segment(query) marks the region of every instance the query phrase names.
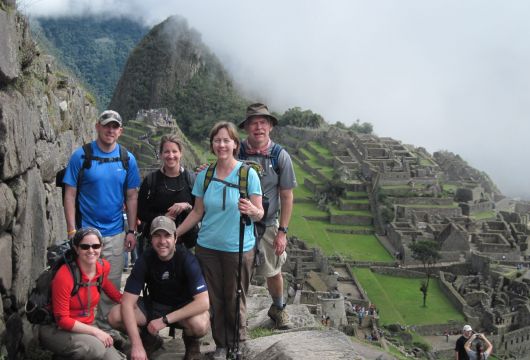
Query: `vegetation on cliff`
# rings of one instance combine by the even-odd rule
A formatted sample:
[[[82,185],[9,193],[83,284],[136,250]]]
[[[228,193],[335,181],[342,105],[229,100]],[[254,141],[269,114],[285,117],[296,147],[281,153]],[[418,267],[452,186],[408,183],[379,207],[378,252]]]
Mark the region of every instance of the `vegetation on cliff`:
[[[78,17],[63,17],[61,18],[42,18],[34,19],[32,26],[32,31],[41,44],[47,45],[47,50],[55,56],[81,80],[95,96],[99,109],[107,108],[114,90],[130,52],[134,47],[147,32],[148,28],[137,22],[124,18]]]
[[[113,95],[110,107],[118,111],[126,119],[133,119],[139,109],[168,108],[182,131],[192,138],[201,139],[205,136],[214,122],[224,119],[236,122],[241,118],[248,101],[241,97],[234,86],[232,80],[215,55],[203,44],[199,33],[189,27],[186,20],[176,16],[172,16],[151,30],[134,50],[128,60],[121,78]]]

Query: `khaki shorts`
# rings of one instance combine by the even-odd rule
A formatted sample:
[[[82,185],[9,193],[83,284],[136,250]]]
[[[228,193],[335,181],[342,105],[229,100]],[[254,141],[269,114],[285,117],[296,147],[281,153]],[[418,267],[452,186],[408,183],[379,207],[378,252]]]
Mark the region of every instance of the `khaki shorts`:
[[[275,255],[275,250],[273,246],[273,243],[278,231],[278,224],[274,224],[266,227],[266,230],[260,242],[259,249],[261,253],[261,257],[262,261],[260,265],[256,268],[256,274],[264,277],[269,278],[274,276],[281,272],[282,265],[286,262],[287,257],[287,253],[285,251],[279,256]]]

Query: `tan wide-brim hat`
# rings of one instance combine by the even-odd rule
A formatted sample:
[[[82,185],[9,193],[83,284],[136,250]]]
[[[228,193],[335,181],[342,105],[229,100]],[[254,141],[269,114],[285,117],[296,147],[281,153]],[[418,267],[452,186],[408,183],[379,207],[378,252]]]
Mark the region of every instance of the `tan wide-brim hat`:
[[[242,129],[243,129],[245,125],[245,122],[250,118],[254,116],[264,116],[270,119],[271,122],[274,127],[278,124],[278,119],[269,112],[268,108],[265,104],[259,103],[255,103],[253,104],[252,104],[247,107],[245,120],[244,120],[237,126]]]

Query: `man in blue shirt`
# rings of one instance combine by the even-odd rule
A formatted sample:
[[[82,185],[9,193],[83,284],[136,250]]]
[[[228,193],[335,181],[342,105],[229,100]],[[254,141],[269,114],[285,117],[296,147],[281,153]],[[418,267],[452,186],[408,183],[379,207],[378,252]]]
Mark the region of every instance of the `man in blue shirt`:
[[[131,359],[146,359],[148,355],[145,342],[149,337],[156,336],[160,330],[170,325],[179,327],[183,329],[183,338],[186,349],[184,360],[200,359],[200,344],[199,339],[207,333],[210,327],[209,316],[209,297],[206,284],[199,264],[194,255],[181,245],[176,245],[176,227],[174,221],[165,216],[159,216],[152,221],[150,230],[152,247],[144,252],[136,262],[125,286],[121,304],[114,307],[109,315],[109,322],[114,328],[127,330],[131,344]],[[147,286],[148,297],[139,297],[145,285]],[[139,331],[138,326],[142,327],[143,333]]]
[[[78,148],[70,158],[63,180],[65,185],[64,208],[68,234],[68,238],[72,239],[78,227],[93,227],[99,230],[103,236],[103,244],[102,257],[108,260],[111,265],[111,271],[108,277],[118,289],[120,288],[124,247],[128,251],[134,249],[136,240],[135,236],[137,205],[137,189],[140,184],[140,178],[136,160],[132,154],[128,153],[127,170],[121,160],[120,146],[117,142],[123,131],[121,116],[115,111],[107,110],[100,115],[96,124],[97,139],[90,143],[91,151],[90,167],[84,167],[86,154],[84,148]],[[105,318],[114,303],[102,293],[102,298],[99,304],[97,319],[98,326],[110,330]],[[128,227],[127,235],[124,231],[123,210],[126,204]],[[78,177],[82,169],[81,181],[78,185]]]

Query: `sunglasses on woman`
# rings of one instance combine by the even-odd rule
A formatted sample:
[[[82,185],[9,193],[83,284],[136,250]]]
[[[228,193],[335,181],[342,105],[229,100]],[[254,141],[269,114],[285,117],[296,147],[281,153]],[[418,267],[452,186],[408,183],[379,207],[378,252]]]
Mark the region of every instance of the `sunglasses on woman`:
[[[95,250],[100,249],[102,245],[98,243],[94,243],[96,244],[79,244],[79,248],[83,250],[89,250],[91,248]]]

